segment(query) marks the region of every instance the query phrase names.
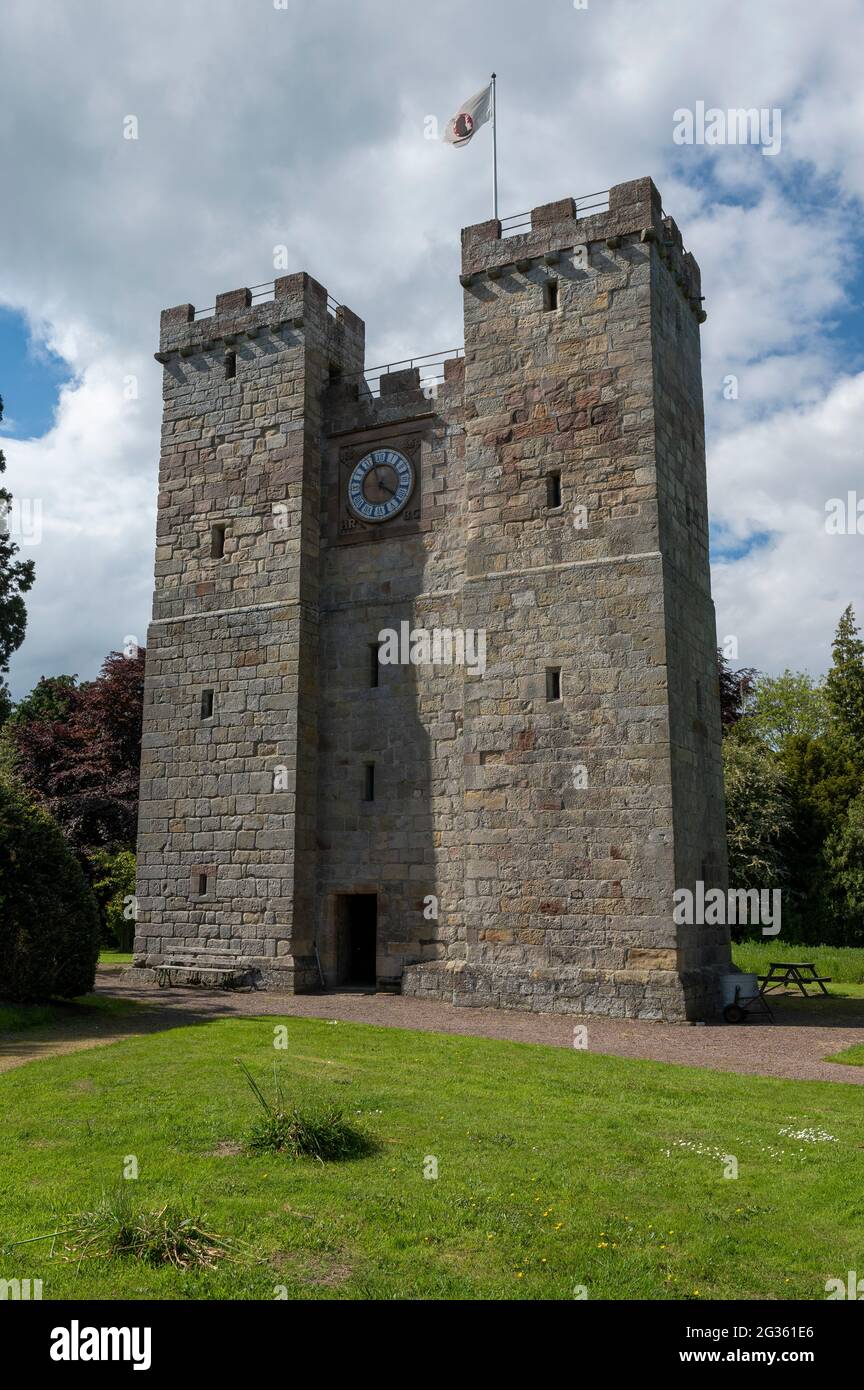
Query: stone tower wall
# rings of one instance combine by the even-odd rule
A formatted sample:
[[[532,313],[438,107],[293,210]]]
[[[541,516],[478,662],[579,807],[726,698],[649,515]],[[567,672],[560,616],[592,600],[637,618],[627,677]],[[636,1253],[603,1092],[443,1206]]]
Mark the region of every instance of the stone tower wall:
[[[274,300],[255,306],[247,289],[218,296],[213,317],[196,319],[189,304],[163,313],[159,357],[164,363],[164,403],[153,622],[148,637],[140,817],[136,957],[153,965],[184,943],[237,951],[266,970],[274,983],[290,988],[313,983],[317,743],[317,606],[321,399],[333,364],[355,371],[363,358],[363,324],[346,310],[332,318],[324,288],[303,273],[276,281]],[[226,525],[224,557],[211,557],[212,526]],[[213,690],[214,715],[201,718],[203,691]],[[227,375],[226,355],[234,354],[235,373]]]
[[[375,397],[363,377],[363,323],[304,274],[277,280],[273,301],[252,304],[248,290],[218,297],[214,318],[196,320],[189,305],[163,314],[165,399],[154,620],[148,643],[136,962],[151,969],[183,944],[234,950],[275,988],[304,989],[344,979],[343,903],[356,893],[378,894],[377,978],[408,993],[471,1004],[678,1019],[712,1010],[729,948],[723,932],[672,925],[672,892],[701,878],[725,885],[719,721],[709,580],[698,321],[702,315],[698,270],[648,178],[610,190],[608,211],[579,219],[571,199],[534,209],[529,231],[505,238],[495,221],[463,231],[465,358],[448,361],[439,391],[423,392],[416,369],[389,372]],[[418,485],[402,518],[374,527],[347,518],[344,483],[356,458],[382,444],[412,457]],[[453,665],[387,666],[370,680],[370,651],[380,631],[412,628],[483,629],[487,649],[484,675]],[[210,559],[211,524],[227,523],[225,558]],[[375,763],[375,801],[362,798],[365,764]],[[214,717],[200,720],[200,693],[215,689]],[[561,698],[547,700],[547,670],[560,670]],[[549,474],[560,474],[561,506],[550,506]],[[224,352],[236,352],[236,377],[225,377]]]
[[[533,210],[530,231],[507,238],[493,221],[463,232],[466,355],[464,623],[489,628],[487,677],[464,684],[465,812],[464,937],[440,964],[409,970],[405,986],[413,992],[480,1004],[672,1018],[703,1015],[718,1007],[719,973],[729,965],[725,931],[672,924],[673,892],[702,878],[726,886],[714,627],[710,601],[698,323],[702,316],[698,269],[663,215],[658,192],[647,178],[610,190],[609,211],[579,220],[572,199]],[[561,475],[561,510],[548,508],[546,474]],[[561,699],[547,700],[546,671],[560,670]]]

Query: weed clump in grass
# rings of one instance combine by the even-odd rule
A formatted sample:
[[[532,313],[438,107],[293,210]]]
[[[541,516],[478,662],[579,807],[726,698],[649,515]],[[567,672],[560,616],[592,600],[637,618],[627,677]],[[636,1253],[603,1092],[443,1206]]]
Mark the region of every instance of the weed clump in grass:
[[[206,1230],[198,1216],[183,1213],[175,1204],[167,1203],[154,1210],[136,1209],[126,1188],[122,1187],[115,1192],[105,1193],[96,1207],[80,1216],[67,1233],[74,1237],[65,1248],[74,1259],[131,1257],[153,1267],[168,1264],[180,1269],[213,1267],[218,1259],[228,1253],[226,1244],[221,1238]]]
[[[274,1101],[269,1100],[245,1064],[235,1059],[263,1113],[252,1124],[246,1137],[246,1148],[251,1153],[284,1153],[293,1158],[312,1157],[321,1162],[347,1160],[367,1154],[373,1147],[369,1137],[344,1118],[341,1109],[333,1105],[303,1108],[288,1103],[284,1097],[280,1079],[274,1067]]]
[[[226,1250],[224,1240],[205,1229],[199,1215],[190,1215],[170,1201],[152,1211],[136,1210],[127,1189],[123,1187],[113,1193],[104,1193],[98,1206],[79,1217],[78,1238],[70,1247],[76,1258],[97,1257],[131,1257],[149,1265],[174,1265],[176,1269],[211,1269]]]
[[[213,1267],[218,1259],[231,1253],[229,1242],[206,1230],[200,1217],[184,1213],[171,1202],[152,1210],[137,1210],[124,1183],[116,1189],[103,1194],[95,1207],[72,1218],[71,1224],[62,1229],[8,1244],[0,1249],[4,1255],[21,1245],[44,1241],[51,1241],[49,1255],[53,1256],[58,1239],[65,1237],[62,1248],[67,1260],[79,1264],[88,1259],[109,1259],[130,1257],[152,1266],[171,1265],[180,1270]]]

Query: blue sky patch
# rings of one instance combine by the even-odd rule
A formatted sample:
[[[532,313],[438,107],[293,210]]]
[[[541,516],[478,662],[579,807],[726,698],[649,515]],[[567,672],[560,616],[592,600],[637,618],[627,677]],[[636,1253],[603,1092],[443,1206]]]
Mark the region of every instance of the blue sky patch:
[[[713,524],[709,525],[710,549],[710,558],[713,563],[729,563],[741,560],[754,551],[762,548],[770,543],[776,533],[769,531],[755,532],[745,538],[730,537],[726,528]]]
[[[0,437],[30,439],[42,436],[51,428],[61,388],[73,378],[68,362],[32,339],[25,317],[14,311],[0,307],[0,392],[4,405],[4,416],[0,428]]]

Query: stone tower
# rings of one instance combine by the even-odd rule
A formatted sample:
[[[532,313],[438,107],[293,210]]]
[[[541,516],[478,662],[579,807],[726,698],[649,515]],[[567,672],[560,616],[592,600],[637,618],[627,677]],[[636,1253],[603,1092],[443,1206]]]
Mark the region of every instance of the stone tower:
[[[165,385],[154,617],[148,641],[135,965],[150,971],[173,961],[176,979],[237,962],[269,987],[291,991],[344,983],[391,989],[468,1004],[675,1019],[710,1014],[730,955],[725,928],[673,924],[674,889],[726,885],[714,618],[710,595],[699,323],[703,318],[699,271],[648,178],[610,189],[607,207],[580,217],[572,198],[540,207],[510,236],[493,220],[462,231],[465,355],[450,355],[424,383],[416,366],[363,376],[364,324],[304,273],[276,280],[272,300],[254,302],[247,289],[219,296],[211,318],[186,305],[164,312],[159,354]],[[400,663],[382,665],[388,634],[400,634]]]

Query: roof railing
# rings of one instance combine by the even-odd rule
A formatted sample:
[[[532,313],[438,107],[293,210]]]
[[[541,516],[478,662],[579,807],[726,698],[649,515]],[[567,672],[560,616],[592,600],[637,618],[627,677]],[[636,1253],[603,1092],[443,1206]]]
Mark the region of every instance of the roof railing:
[[[252,303],[272,299],[275,291],[275,280],[270,280],[250,287]],[[328,292],[327,297],[327,310],[334,318],[339,308],[344,307]],[[212,316],[215,312],[215,305],[195,311],[195,321]]]
[[[419,368],[421,390],[431,395],[437,392],[437,387],[443,383],[445,376],[445,362],[464,356],[464,348],[459,348],[427,353],[365,369],[361,372],[347,374],[338,378],[340,382],[361,382],[361,395],[367,395],[377,399],[381,393],[381,379],[394,371]]]
[[[609,189],[582,196],[574,199],[577,219],[590,213],[598,213],[608,210],[609,202]],[[519,234],[525,231],[530,231],[532,226],[531,211],[513,215],[501,220],[502,237]]]

